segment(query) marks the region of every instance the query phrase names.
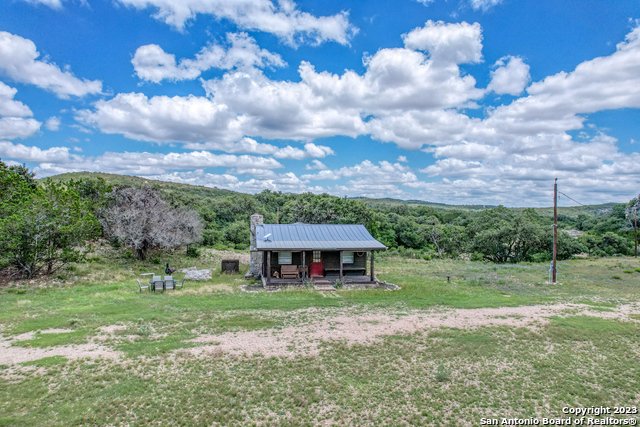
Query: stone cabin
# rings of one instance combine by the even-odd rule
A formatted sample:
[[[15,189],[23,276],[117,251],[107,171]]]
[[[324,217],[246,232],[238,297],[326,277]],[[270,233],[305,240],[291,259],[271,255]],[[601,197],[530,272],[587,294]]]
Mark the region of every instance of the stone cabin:
[[[250,245],[251,257],[250,273],[257,277],[261,277],[265,286],[293,284],[308,281],[319,283],[334,283],[338,281],[368,284],[377,282],[374,272],[375,251],[388,248],[372,237],[363,225],[345,224],[263,224],[262,215],[254,214],[251,218],[251,241]]]

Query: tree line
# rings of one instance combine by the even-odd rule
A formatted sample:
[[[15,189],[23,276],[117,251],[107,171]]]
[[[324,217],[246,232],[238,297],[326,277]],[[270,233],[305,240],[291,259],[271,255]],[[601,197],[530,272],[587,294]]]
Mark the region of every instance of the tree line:
[[[164,183],[111,183],[102,178],[84,177],[77,179],[36,181],[33,173],[24,166],[8,166],[0,160],[0,190],[3,196],[0,202],[0,269],[25,277],[53,273],[72,262],[82,262],[96,238],[108,239],[114,247],[129,251],[139,259],[145,259],[151,251],[187,247],[192,255],[197,256],[196,245],[224,248],[247,249],[249,244],[249,218],[252,213],[263,214],[265,223],[363,224],[374,237],[396,252],[426,258],[463,258],[501,263],[550,260],[552,251],[552,220],[533,209],[516,210],[501,206],[480,210],[401,204],[369,204],[364,201],[327,195],[288,194],[266,190],[254,195],[218,190],[184,186],[177,190]],[[580,253],[598,256],[635,254],[634,241],[637,231],[637,212],[640,202],[635,198],[627,204],[620,204],[598,214],[584,213],[574,217],[564,216],[559,217],[559,228],[573,233],[559,232],[558,259],[567,259]]]
[[[149,187],[139,188],[108,184],[103,178],[71,180],[62,182],[49,179],[42,182],[35,182],[33,173],[24,166],[16,165],[9,166],[0,160],[0,193],[4,195],[0,200],[0,270],[15,277],[31,278],[40,274],[53,274],[73,262],[83,262],[91,249],[91,243],[100,237],[109,239],[114,246],[126,248],[133,251],[138,259],[144,260],[151,249],[165,250],[200,242],[202,234],[203,223],[198,213],[183,206],[173,206],[163,200],[158,192]]]

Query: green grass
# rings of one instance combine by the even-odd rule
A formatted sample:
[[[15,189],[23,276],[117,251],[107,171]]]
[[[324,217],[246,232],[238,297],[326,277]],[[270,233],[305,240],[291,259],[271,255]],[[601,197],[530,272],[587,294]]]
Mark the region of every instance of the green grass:
[[[68,333],[36,333],[35,338],[30,340],[25,340],[16,342],[12,345],[24,347],[38,347],[42,348],[47,347],[63,345],[78,344],[86,342],[87,338],[90,333],[89,329],[82,329]]]
[[[77,266],[66,282],[57,282],[38,287],[38,283],[0,290],[0,329],[5,338],[35,331],[33,339],[12,342],[13,346],[37,350],[93,342],[123,353],[121,359],[69,359],[60,355],[0,368],[0,426],[151,425],[329,425],[479,425],[480,417],[561,417],[561,407],[637,405],[640,376],[640,313],[632,313],[628,323],[602,318],[624,304],[640,301],[640,286],[632,273],[612,281],[611,274],[638,266],[634,258],[589,259],[560,262],[558,284],[547,284],[548,264],[497,265],[474,262],[411,260],[381,257],[376,263],[379,278],[403,287],[398,291],[336,291],[340,298],[325,298],[312,289],[254,293],[241,292],[242,276],[215,275],[205,283],[187,282],[185,289],[161,294],[139,293],[135,281],[140,272],[157,271],[162,265],[118,259],[105,249],[98,261]],[[386,336],[365,346],[336,339],[320,344],[318,354],[289,357],[227,355],[222,351],[197,358],[191,353],[203,344],[191,340],[199,335],[239,334],[253,330],[262,335],[294,326],[306,316],[316,322],[332,322],[336,312],[358,311],[372,316],[367,324],[377,327],[385,325],[376,315],[403,316],[428,309],[505,307],[562,302],[588,305],[592,314],[555,317],[534,329],[490,325],[473,329],[443,328]],[[187,260],[174,253],[171,265],[211,268],[217,265],[206,253],[198,261]],[[71,329],[61,334],[41,333],[51,328]],[[103,327],[118,325],[109,335]]]
[[[26,366],[45,367],[49,367],[65,363],[69,360],[63,356],[52,356],[50,357],[44,357],[44,358],[28,362],[21,363],[21,366],[28,367]]]

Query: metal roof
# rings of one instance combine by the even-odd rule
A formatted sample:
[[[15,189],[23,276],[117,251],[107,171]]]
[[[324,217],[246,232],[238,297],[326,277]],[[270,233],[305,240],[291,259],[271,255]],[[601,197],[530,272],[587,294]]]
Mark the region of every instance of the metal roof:
[[[307,224],[298,223],[294,224],[265,224],[256,226],[256,250],[386,250],[386,246],[373,238],[363,225],[329,224]]]

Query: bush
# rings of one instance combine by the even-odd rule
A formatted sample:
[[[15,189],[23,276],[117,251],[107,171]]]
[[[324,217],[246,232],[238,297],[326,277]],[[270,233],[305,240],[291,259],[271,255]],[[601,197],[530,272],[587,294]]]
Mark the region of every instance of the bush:
[[[29,278],[41,273],[52,274],[69,263],[83,260],[87,251],[84,247],[85,242],[98,236],[100,232],[100,225],[91,211],[89,202],[81,198],[75,189],[47,180],[40,186],[35,185],[21,173],[17,172],[0,161],[0,192],[4,195],[0,200],[0,268],[13,267],[23,276]]]
[[[187,248],[186,252],[186,256],[190,258],[198,258],[200,257],[200,253],[198,249],[194,246],[192,245],[188,245]]]
[[[451,371],[445,367],[443,363],[440,363],[437,369],[436,376],[436,380],[439,382],[445,382],[449,380],[450,379]]]
[[[483,261],[484,259],[484,257],[482,253],[474,252],[471,256],[471,261]]]

